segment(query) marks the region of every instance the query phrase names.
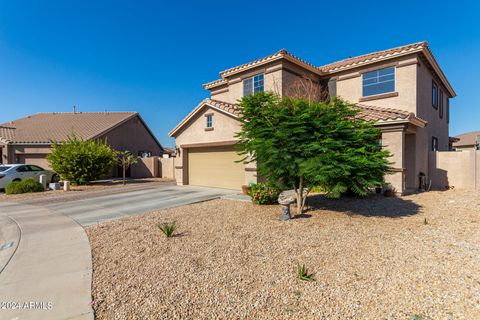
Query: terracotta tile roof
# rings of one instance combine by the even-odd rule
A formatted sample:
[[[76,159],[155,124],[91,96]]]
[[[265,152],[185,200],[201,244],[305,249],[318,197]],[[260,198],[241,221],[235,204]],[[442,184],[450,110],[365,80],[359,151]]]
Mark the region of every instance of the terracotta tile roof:
[[[220,101],[218,100],[210,99],[206,99],[205,102],[215,107],[225,111],[233,115],[238,116],[240,115],[239,108],[238,110],[238,105]]]
[[[220,75],[223,77],[239,72],[252,67],[270,62],[284,58],[286,58],[290,60],[294,60],[296,62],[304,65],[311,68],[316,69],[316,67],[312,64],[290,53],[286,49],[282,49],[271,55],[237,66],[220,72]]]
[[[78,138],[87,139],[95,138],[99,135],[134,116],[139,115],[135,112],[77,112],[75,113],[40,113],[6,123],[0,124],[0,139],[5,142],[16,143],[42,143],[59,142],[67,140],[69,136],[73,134]]]
[[[480,131],[472,131],[474,132],[470,132],[455,136],[455,138],[459,138],[459,141],[453,143],[453,146],[457,147],[460,146],[473,146],[478,141],[480,141]]]
[[[409,117],[414,116],[413,113],[401,110],[389,108],[385,108],[361,104],[357,104],[361,111],[360,112],[359,117],[367,121],[381,121],[398,120],[402,120],[409,119]]]
[[[206,106],[209,106],[215,108],[224,112],[231,115],[236,118],[240,115],[237,105],[217,100],[207,98],[202,101],[173,129],[169,132],[169,136],[173,137],[178,131],[194,117],[196,113]]]
[[[425,121],[416,117],[414,114],[407,111],[397,109],[372,106],[361,104],[356,104],[360,108],[360,112],[358,116],[360,118],[367,121],[373,121],[380,122],[400,120],[407,120],[415,118],[421,121]],[[224,102],[216,100],[206,99],[205,101],[209,104],[221,109],[236,116],[240,116],[241,111],[237,105]]]
[[[424,48],[428,48],[428,43],[424,41],[415,43],[390,49],[371,53],[355,57],[349,58],[322,66],[317,68],[323,72],[332,72],[339,71],[346,68],[375,62],[377,60],[390,57],[413,52],[422,50]]]
[[[1,125],[0,126],[0,141],[5,141],[3,142],[10,141],[13,139],[13,138],[15,130],[16,129],[7,124],[3,124]]]
[[[361,104],[356,104],[360,108],[360,112],[358,118],[368,121],[373,121],[380,125],[395,121],[410,122],[416,125],[423,127],[428,123],[424,120],[417,117],[412,113],[397,109],[372,106]],[[178,131],[192,119],[193,119],[196,113],[200,111],[203,107],[208,106],[221,110],[237,118],[241,115],[241,111],[238,105],[211,99],[205,99],[192,110],[175,128],[170,131],[169,136],[175,136]]]
[[[226,84],[228,83],[227,79],[220,79],[216,80],[203,84],[203,87],[206,89],[210,88],[224,84]]]

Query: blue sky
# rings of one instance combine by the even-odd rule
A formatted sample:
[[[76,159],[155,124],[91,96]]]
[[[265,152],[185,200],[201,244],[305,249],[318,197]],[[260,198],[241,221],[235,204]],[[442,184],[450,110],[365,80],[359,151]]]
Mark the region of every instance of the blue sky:
[[[387,1],[287,1],[140,1],[22,1],[0,0],[0,123],[38,112],[55,111],[71,111],[73,104],[81,111],[139,111],[164,146],[174,145],[167,133],[195,106],[209,94],[200,86],[206,82],[217,79],[220,71],[269,54],[284,48],[317,66],[348,57],[424,40],[428,41],[434,54],[458,95],[451,102],[450,135],[480,129],[480,105],[478,101],[480,66],[480,28],[478,24],[480,5],[474,2],[406,1],[397,2]]]

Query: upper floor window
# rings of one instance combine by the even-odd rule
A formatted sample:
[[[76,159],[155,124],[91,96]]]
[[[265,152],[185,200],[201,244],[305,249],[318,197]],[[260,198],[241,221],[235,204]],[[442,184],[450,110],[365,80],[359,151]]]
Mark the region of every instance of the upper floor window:
[[[440,90],[439,93],[439,117],[442,118],[443,118],[444,112],[444,106],[443,101],[444,103],[443,99],[444,101],[444,95],[442,90]]]
[[[259,74],[252,77],[244,79],[243,82],[243,90],[244,96],[247,96],[257,92],[264,92],[264,76],[263,74]]]
[[[437,137],[433,137],[432,135],[432,139],[431,150],[434,151],[438,151],[438,139]]]
[[[213,128],[213,116],[212,114],[208,114],[207,116],[206,114],[206,128]]]
[[[363,97],[368,96],[391,92],[395,92],[395,68],[393,67],[386,68],[369,72],[363,74],[362,77]]]
[[[432,82],[432,106],[436,109],[438,109],[438,87],[436,83],[434,82]]]

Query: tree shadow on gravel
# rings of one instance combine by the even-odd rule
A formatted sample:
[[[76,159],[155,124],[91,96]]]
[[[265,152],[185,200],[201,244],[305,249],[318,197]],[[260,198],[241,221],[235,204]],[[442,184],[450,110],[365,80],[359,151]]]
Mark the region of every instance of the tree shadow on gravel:
[[[382,195],[372,195],[366,198],[344,197],[337,199],[330,199],[322,194],[316,194],[308,197],[307,201],[308,211],[319,210],[327,210],[346,213],[348,215],[357,215],[377,217],[389,217],[393,218],[417,215],[420,212],[421,206],[410,200],[407,200],[400,197],[386,197]]]

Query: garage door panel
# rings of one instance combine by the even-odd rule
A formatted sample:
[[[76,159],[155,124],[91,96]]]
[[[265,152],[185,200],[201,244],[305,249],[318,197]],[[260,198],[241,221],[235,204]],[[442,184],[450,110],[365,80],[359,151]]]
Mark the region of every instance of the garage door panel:
[[[233,147],[213,147],[209,148],[193,148],[188,150],[188,165],[189,185],[206,186],[233,189],[240,189],[244,182],[244,163],[236,163],[242,158],[234,151]]]
[[[48,154],[22,154],[18,156],[19,163],[26,164],[30,164],[39,166],[45,169],[49,169],[49,164],[46,158]]]

